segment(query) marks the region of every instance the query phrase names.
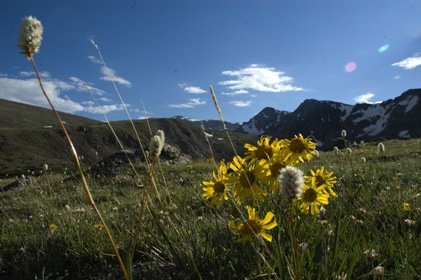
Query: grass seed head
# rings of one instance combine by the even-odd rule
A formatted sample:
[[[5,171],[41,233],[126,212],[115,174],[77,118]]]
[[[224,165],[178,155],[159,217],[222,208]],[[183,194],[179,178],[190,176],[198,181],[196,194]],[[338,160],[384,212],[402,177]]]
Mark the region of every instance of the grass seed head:
[[[31,16],[24,18],[21,23],[20,32],[18,42],[18,47],[22,50],[22,54],[24,54],[28,59],[32,57],[34,53],[37,53],[41,44],[43,31],[43,26],[39,20]]]

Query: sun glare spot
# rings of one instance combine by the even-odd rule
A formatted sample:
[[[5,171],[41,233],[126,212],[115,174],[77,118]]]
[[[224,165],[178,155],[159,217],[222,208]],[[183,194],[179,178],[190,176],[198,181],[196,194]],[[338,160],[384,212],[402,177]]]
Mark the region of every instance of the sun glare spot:
[[[354,62],[348,62],[345,66],[345,71],[349,73],[350,73],[356,70],[357,66],[358,65]]]
[[[386,44],[382,46],[378,49],[378,52],[382,53],[383,52],[387,51],[389,48],[389,46],[390,45]]]

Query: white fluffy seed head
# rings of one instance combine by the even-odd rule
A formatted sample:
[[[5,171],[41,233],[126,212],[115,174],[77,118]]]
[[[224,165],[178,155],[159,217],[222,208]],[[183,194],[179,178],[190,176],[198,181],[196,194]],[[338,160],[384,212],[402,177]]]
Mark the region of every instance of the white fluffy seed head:
[[[348,155],[352,155],[353,152],[351,148],[348,148],[347,147],[346,152]]]
[[[165,142],[165,136],[163,131],[162,130],[158,130],[156,135],[152,137],[150,142],[149,144],[149,148],[150,154],[149,154],[151,158],[158,158],[161,153],[162,150]]]
[[[280,174],[278,177],[278,181],[282,191],[283,196],[288,200],[292,200],[301,196],[302,191],[302,187],[304,183],[304,179],[303,174],[301,170],[295,167],[288,166],[280,170]]]
[[[347,134],[346,130],[342,130],[341,133],[342,138],[346,138]]]
[[[385,152],[385,147],[383,143],[379,143],[377,147],[378,151],[380,154]]]
[[[39,20],[31,16],[24,18],[21,23],[20,32],[18,41],[18,45],[22,52],[28,59],[32,57],[34,53],[37,53],[41,44],[43,31],[43,26]]]

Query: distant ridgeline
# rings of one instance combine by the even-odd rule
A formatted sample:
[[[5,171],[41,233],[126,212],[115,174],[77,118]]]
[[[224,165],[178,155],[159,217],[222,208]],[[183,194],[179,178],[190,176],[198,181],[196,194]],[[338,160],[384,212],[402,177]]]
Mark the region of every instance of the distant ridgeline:
[[[278,138],[290,138],[300,133],[304,136],[312,136],[317,143],[319,149],[333,149],[333,140],[341,136],[341,130],[347,130],[347,139],[351,141],[367,141],[379,139],[404,139],[421,137],[421,89],[410,89],[398,97],[377,104],[361,104],[351,105],[330,101],[320,101],[312,99],[305,100],[294,112],[279,111],[273,108],[267,107],[247,122],[243,123],[236,131],[251,134],[260,134],[269,135]]]

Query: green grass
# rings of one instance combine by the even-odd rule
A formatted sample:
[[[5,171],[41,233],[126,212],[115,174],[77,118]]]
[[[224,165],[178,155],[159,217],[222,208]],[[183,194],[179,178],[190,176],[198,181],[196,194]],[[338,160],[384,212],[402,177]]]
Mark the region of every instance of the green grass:
[[[328,202],[326,221],[316,217],[300,215],[297,221],[297,235],[299,243],[305,243],[308,247],[302,253],[302,279],[334,279],[342,273],[347,273],[347,279],[376,279],[373,270],[378,266],[385,267],[385,279],[421,279],[420,239],[421,227],[421,139],[401,141],[385,141],[386,153],[377,155],[376,142],[354,149],[352,155],[336,155],[332,152],[321,152],[319,157],[301,166],[304,171],[322,166],[335,173],[338,179],[335,189],[339,197]],[[163,203],[158,202],[152,187],[141,234],[134,258],[134,279],[290,279],[288,269],[292,254],[288,227],[288,204],[277,195],[266,201],[262,207],[274,212],[279,226],[270,231],[275,239],[265,247],[256,239],[244,244],[233,242],[237,239],[226,225],[230,218],[231,208],[228,203],[218,209],[211,209],[203,198],[202,181],[212,179],[213,163],[198,161],[187,165],[162,166],[166,182],[158,174],[157,183]],[[118,279],[121,275],[111,247],[103,229],[94,227],[99,221],[89,204],[80,184],[61,182],[65,176],[59,172],[39,177],[37,186],[0,193],[0,279],[90,279]],[[140,211],[141,191],[129,171],[128,174],[115,179],[95,178],[90,180],[92,194],[108,225],[123,257],[134,231]],[[365,257],[364,251],[373,249],[377,256],[372,259]],[[145,166],[137,165],[142,177],[146,182],[147,176]],[[403,203],[410,203],[411,210],[406,213],[403,209]],[[56,232],[49,229],[52,223],[58,226]],[[415,225],[407,225],[406,218],[415,221]],[[49,192],[48,183],[51,182],[53,191]],[[361,157],[367,158],[364,164]]]

